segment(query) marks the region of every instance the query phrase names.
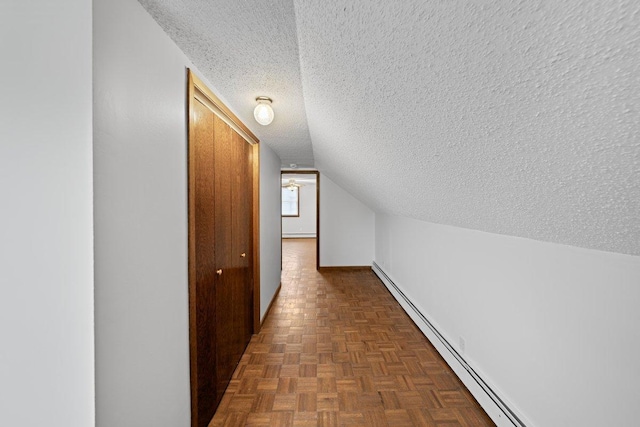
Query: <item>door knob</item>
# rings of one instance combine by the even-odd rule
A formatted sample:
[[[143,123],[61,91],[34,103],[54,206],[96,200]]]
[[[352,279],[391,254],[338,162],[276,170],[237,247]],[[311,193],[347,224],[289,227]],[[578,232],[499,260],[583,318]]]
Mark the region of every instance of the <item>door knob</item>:
[[[246,258],[246,253],[242,253],[240,256],[244,258],[245,256]]]
[[[216,274],[220,276],[221,274],[222,276],[223,271],[222,269],[218,269],[217,271],[216,269]]]

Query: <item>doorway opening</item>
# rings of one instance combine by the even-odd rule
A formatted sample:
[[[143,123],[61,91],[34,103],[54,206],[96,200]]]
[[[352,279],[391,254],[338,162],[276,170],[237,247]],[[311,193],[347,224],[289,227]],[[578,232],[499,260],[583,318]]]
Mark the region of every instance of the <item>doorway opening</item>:
[[[320,183],[318,171],[299,171],[281,171],[281,228],[282,232],[281,239],[311,239],[315,241],[315,247],[316,269],[319,269],[320,251]]]

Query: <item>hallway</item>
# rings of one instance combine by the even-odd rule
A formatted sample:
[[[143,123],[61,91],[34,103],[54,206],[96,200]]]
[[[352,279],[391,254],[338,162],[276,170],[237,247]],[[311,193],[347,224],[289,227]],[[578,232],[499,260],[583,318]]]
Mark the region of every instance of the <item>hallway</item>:
[[[315,269],[315,239],[285,239],[283,243],[282,289],[271,309],[259,334],[253,336],[210,426],[445,426],[485,426],[494,425],[431,345],[371,271],[336,269],[319,272]]]

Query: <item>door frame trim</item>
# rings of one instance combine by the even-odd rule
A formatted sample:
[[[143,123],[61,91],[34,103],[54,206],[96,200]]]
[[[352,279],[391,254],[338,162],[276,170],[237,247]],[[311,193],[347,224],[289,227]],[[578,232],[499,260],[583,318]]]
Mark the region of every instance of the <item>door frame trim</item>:
[[[207,86],[207,85],[187,67],[187,100],[186,104],[188,177],[188,283],[189,321],[190,384],[191,402],[191,426],[197,427],[198,420],[197,383],[197,357],[196,314],[195,310],[196,296],[195,288],[196,284],[195,239],[195,201],[191,196],[195,190],[194,170],[195,166],[194,150],[190,148],[194,145],[192,127],[192,115],[195,100],[205,103],[210,109],[248,142],[252,145],[251,160],[253,210],[252,214],[253,230],[252,240],[253,268],[252,314],[253,318],[252,333],[257,333],[260,328],[260,210],[259,202],[260,162],[260,154],[259,140],[249,129]]]
[[[281,181],[282,179],[282,175],[289,174],[310,174],[316,175],[316,270],[320,269],[320,174],[318,170],[306,170],[286,169],[281,171]],[[281,217],[281,243],[283,238],[282,235],[282,214]],[[282,243],[281,245],[281,260],[282,258]]]
[[[189,84],[189,89],[194,92],[189,94],[189,103],[194,96],[198,95],[196,91],[199,91],[210,103],[209,107],[222,119],[247,140],[250,144],[258,144],[259,140],[241,120],[207,87],[205,83],[194,74],[191,70],[187,68]]]

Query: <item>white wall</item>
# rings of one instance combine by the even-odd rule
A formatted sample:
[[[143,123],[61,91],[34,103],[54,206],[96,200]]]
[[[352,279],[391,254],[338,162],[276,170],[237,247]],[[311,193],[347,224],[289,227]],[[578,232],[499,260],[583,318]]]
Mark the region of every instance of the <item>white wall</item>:
[[[282,217],[282,237],[289,238],[316,238],[316,220],[317,210],[316,199],[317,193],[315,183],[304,182],[302,187],[299,188],[300,207],[299,205],[300,217]],[[287,175],[283,175],[284,179],[287,180]],[[315,175],[309,175],[311,178]]]
[[[261,270],[260,281],[260,316],[263,320],[268,307],[280,283],[281,277],[281,228],[280,217],[281,213],[280,198],[280,165],[281,161],[274,151],[264,144],[260,144],[260,212],[261,216],[260,239],[260,266]]]
[[[189,349],[188,344],[187,172],[186,71],[190,62],[135,0],[94,0],[94,102],[95,257],[96,327],[96,420],[99,427],[148,425],[173,427],[190,425]]]
[[[3,59],[0,73],[0,257],[0,426],[90,426],[94,424],[92,175],[91,2],[76,0],[4,2],[0,5],[0,49]]]
[[[374,220],[375,216],[372,210],[351,195],[324,175],[320,173],[320,266],[370,266],[374,256]]]
[[[148,425],[174,427],[190,425],[188,322],[187,173],[186,68],[193,65],[135,0],[96,0],[94,6],[94,82],[95,114],[94,118],[96,335],[96,417],[98,427]],[[279,200],[280,159],[266,147],[262,147],[261,188],[261,267],[262,297],[272,296],[279,283],[280,269],[280,202],[271,207],[262,195],[269,192],[268,180],[274,182],[271,189]]]
[[[531,426],[579,426],[634,425],[637,421],[636,406],[640,399],[640,370],[637,361],[640,350],[640,257],[591,250],[434,224],[405,218],[376,214],[376,261],[413,302],[440,330],[454,346],[458,346],[460,336],[466,340],[465,359],[484,376],[485,380],[502,394]]]

